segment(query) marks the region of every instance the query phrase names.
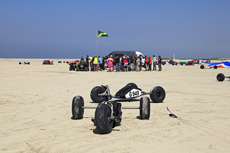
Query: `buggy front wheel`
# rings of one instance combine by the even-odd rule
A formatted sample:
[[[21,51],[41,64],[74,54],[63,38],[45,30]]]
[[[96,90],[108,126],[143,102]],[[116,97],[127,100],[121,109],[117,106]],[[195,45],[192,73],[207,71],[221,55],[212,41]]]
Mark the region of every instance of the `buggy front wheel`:
[[[97,108],[96,107],[95,116],[95,120],[96,126],[98,130],[101,134],[107,134],[111,132],[112,130],[114,120],[112,119],[111,118],[111,109],[108,105],[104,104],[99,104]]]

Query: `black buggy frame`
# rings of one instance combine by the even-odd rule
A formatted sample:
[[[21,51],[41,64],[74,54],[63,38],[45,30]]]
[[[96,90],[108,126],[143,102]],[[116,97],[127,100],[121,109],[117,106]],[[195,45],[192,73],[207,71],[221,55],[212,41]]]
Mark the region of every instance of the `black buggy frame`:
[[[93,94],[97,94],[96,99],[97,97],[100,102],[97,107],[93,106],[84,106],[84,99],[80,96],[75,96],[72,101],[72,111],[73,119],[82,119],[84,114],[84,109],[96,109],[95,113],[95,117],[91,119],[94,123],[98,130],[101,134],[106,134],[110,133],[115,126],[119,125],[122,119],[122,109],[139,109],[139,119],[143,120],[144,119],[149,119],[150,117],[150,99],[147,97],[141,97],[140,102],[140,106],[138,107],[122,107],[121,103],[119,103],[116,101],[109,101],[114,97],[110,95],[110,91],[108,85],[103,86],[102,84],[102,86],[98,86],[93,88],[94,90],[91,91],[91,95],[93,91]],[[165,92],[163,88],[159,86],[157,86],[150,91],[150,93],[144,92],[142,91],[140,96],[138,96],[138,97],[149,94],[154,100],[162,101],[165,97]],[[133,83],[128,83],[125,87],[133,86]],[[116,96],[115,96],[115,98],[121,98]],[[130,97],[133,98],[137,98],[135,97]],[[140,90],[142,89],[137,88]],[[94,91],[96,90],[97,92]]]

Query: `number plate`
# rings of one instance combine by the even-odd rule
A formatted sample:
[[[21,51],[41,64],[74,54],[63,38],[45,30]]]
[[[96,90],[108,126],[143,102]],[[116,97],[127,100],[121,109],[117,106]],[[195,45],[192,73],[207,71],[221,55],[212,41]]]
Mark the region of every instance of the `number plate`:
[[[126,98],[130,98],[137,97],[141,96],[141,91],[137,89],[132,89],[132,90],[128,92],[125,96]]]

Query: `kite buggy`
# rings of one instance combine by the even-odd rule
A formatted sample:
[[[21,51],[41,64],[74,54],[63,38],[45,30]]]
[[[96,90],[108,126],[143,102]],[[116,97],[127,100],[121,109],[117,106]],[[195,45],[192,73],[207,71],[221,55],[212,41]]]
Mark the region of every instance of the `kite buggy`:
[[[206,69],[204,68],[210,69],[211,68],[215,69],[220,68],[229,68],[230,66],[230,62],[221,62],[215,63],[207,62],[203,62],[202,61],[202,65],[200,65],[200,69]],[[206,68],[203,64],[207,64]]]
[[[24,63],[20,62],[19,61],[19,65],[23,64],[27,65],[25,64],[30,65],[30,62],[22,62]]]
[[[96,109],[95,113],[95,117],[92,120],[100,133],[102,134],[106,134],[110,133],[115,126],[119,125],[122,119],[122,109],[139,109],[139,118],[142,119],[149,119],[150,117],[150,99],[147,97],[141,97],[139,107],[122,107],[121,103],[119,103],[116,101],[108,101],[112,99],[109,88],[106,84],[106,86],[98,86],[93,88],[91,92],[91,98],[98,100],[95,102],[99,103],[97,107],[85,106],[84,105],[84,99],[80,96],[75,96],[72,101],[72,111],[73,119],[83,119],[84,109]],[[114,97],[116,98],[120,98],[124,99],[124,96],[129,96],[125,98],[125,99],[130,98],[134,98],[139,97],[139,96],[149,94],[147,93],[142,91],[133,83],[129,83],[123,88],[117,92],[117,96]],[[165,92],[163,88],[159,86],[158,86],[152,89],[149,97],[154,101],[158,102],[161,100],[163,101],[165,97]],[[101,87],[103,88],[98,88]]]

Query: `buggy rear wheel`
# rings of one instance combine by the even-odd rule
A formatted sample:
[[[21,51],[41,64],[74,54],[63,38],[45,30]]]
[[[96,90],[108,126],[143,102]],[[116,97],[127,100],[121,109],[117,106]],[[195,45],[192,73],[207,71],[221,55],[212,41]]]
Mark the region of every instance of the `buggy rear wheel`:
[[[140,118],[143,119],[149,119],[150,115],[150,99],[147,97],[142,97],[140,100]]]
[[[98,130],[101,134],[107,134],[111,132],[112,130],[114,120],[110,118],[111,116],[111,110],[109,106],[105,104],[99,104],[97,108],[96,107],[95,116],[95,120],[96,126]]]
[[[106,97],[99,96],[99,94],[100,94],[105,92],[105,88],[104,88],[100,86],[98,86],[94,87],[91,91],[90,96],[93,101],[93,102],[100,103],[106,100]]]
[[[158,103],[158,102],[162,102],[165,98],[165,91],[161,86],[157,86],[153,88],[150,92],[150,97],[152,101]]]
[[[82,119],[83,117],[84,112],[84,108],[81,106],[84,106],[84,101],[82,97],[80,96],[75,96],[72,101],[72,114],[74,119]]]
[[[204,65],[202,65],[201,64],[200,69],[204,69]]]

